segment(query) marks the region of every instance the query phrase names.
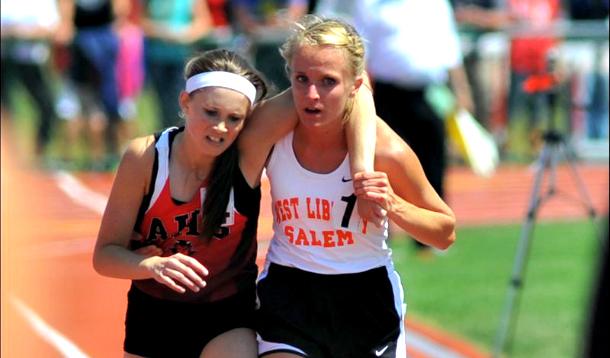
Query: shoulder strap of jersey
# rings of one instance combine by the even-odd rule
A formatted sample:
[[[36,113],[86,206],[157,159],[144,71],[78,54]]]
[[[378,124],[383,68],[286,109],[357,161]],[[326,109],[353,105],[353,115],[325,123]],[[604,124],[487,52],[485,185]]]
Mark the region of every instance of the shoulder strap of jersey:
[[[149,189],[142,199],[141,203],[138,210],[138,213],[134,227],[135,232],[139,232],[139,228],[146,212],[149,208],[153,193],[155,188],[155,184],[157,176],[159,164],[159,154],[156,146],[164,131],[159,131],[154,134],[154,144],[155,142],[154,160],[152,168],[150,181],[148,187]]]

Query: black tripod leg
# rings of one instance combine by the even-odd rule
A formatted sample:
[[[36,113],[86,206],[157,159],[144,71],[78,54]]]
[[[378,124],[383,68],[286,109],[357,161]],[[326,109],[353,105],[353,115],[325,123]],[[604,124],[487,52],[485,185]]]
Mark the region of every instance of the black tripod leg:
[[[577,188],[583,201],[583,203],[586,207],[590,218],[593,219],[596,217],[596,211],[594,207],[587,191],[586,186],[579,174],[575,164],[575,157],[572,151],[568,147],[567,143],[563,140],[560,147],[563,151],[571,173],[577,186]]]
[[[542,149],[535,175],[534,185],[531,194],[527,212],[526,220],[522,228],[520,238],[517,249],[511,278],[504,308],[497,334],[493,357],[500,357],[507,343],[508,337],[512,337],[515,325],[515,319],[514,314],[518,302],[519,292],[523,284],[523,274],[529,253],[531,232],[532,232],[537,211],[542,201],[540,193],[544,176],[544,172],[551,163],[552,152],[552,148],[545,144]]]

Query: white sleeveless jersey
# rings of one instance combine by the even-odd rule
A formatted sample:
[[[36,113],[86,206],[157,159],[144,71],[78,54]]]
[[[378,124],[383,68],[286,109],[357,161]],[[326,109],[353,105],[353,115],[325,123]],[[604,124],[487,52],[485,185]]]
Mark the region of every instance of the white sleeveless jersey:
[[[266,172],[271,184],[272,210],[274,217],[274,235],[267,254],[267,261],[316,273],[327,274],[356,273],[391,263],[391,251],[387,246],[388,229],[387,220],[381,228],[362,220],[356,209],[356,199],[351,178],[348,155],[336,170],[327,174],[314,173],[304,168],[298,163],[292,146],[293,131],[276,144],[268,163]]]

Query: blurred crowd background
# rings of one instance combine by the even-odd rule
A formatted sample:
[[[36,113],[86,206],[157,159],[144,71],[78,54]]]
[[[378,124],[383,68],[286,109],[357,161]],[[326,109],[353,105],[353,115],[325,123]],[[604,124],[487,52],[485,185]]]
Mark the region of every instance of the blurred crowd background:
[[[223,47],[234,49],[249,58],[273,85],[276,92],[289,86],[278,47],[286,37],[291,24],[304,14],[313,13],[350,18],[350,9],[364,2],[369,8],[385,4],[380,0],[48,0],[1,0],[1,78],[2,120],[8,129],[20,128],[25,116],[30,119],[29,142],[33,159],[45,167],[96,170],[113,170],[117,164],[122,147],[129,138],[180,123],[177,95],[184,85],[182,69],[186,59],[197,51]],[[466,87],[453,87],[457,99],[492,136],[504,161],[531,161],[537,154],[544,130],[551,125],[565,133],[581,158],[608,159],[608,0],[451,0],[449,23],[430,26],[411,35],[427,46],[441,49],[437,52],[442,58],[446,44],[435,35],[436,28],[447,27],[454,30],[459,37],[458,61],[448,65],[464,70]],[[404,0],[416,8],[430,1]],[[440,76],[434,84],[451,81],[451,76]],[[524,85],[533,81],[539,85],[533,90]],[[371,47],[384,40],[368,39]],[[463,160],[450,152],[449,161]],[[374,69],[371,73],[374,86],[377,78]]]

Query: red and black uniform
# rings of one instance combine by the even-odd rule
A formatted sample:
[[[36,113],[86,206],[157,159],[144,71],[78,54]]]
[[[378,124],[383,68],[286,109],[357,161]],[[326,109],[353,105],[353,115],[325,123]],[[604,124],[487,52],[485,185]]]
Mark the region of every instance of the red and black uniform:
[[[206,279],[207,286],[198,292],[188,290],[184,293],[178,293],[152,279],[134,280],[130,291],[126,323],[125,350],[130,353],[146,356],[199,356],[202,349],[212,338],[233,328],[252,327],[251,321],[255,303],[255,281],[258,270],[255,262],[257,249],[256,234],[261,195],[259,187],[251,189],[240,170],[236,171],[224,223],[216,236],[209,239],[200,239],[202,207],[207,183],[202,183],[199,192],[188,202],[181,202],[171,197],[169,171],[169,161],[173,139],[183,129],[174,127],[166,130],[156,139],[155,154],[150,190],[142,202],[135,229],[141,235],[138,240],[131,240],[132,249],[154,244],[163,250],[163,256],[170,256],[176,253],[188,255],[198,260],[210,271]],[[164,333],[157,337],[158,332],[149,332],[153,324]],[[191,331],[192,326],[201,327],[196,332]],[[184,351],[176,351],[177,347],[186,347]]]

